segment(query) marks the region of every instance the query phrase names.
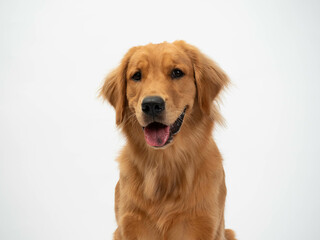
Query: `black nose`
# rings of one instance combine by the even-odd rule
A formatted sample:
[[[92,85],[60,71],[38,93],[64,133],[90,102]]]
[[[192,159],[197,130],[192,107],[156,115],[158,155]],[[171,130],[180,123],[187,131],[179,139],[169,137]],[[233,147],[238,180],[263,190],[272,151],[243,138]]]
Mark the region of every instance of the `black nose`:
[[[145,98],[144,98],[141,105],[142,109],[142,111],[146,114],[154,117],[160,114],[165,108],[165,103],[163,99],[161,97],[157,96],[150,96]]]

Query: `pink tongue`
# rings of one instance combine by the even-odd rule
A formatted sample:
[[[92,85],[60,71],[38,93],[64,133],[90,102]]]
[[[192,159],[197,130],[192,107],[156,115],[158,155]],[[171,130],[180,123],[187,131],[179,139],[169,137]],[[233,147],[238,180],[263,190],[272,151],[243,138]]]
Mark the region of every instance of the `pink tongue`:
[[[154,127],[150,126],[145,127],[144,132],[145,139],[148,144],[152,146],[156,146],[159,147],[164,145],[167,141],[169,137],[170,133],[170,127],[164,125],[160,127]]]

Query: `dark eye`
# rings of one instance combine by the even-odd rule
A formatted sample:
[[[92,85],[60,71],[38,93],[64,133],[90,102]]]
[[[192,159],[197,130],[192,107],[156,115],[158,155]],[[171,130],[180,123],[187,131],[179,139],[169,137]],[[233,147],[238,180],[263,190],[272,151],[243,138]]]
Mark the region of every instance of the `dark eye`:
[[[135,81],[140,81],[142,77],[142,75],[140,71],[136,72],[131,78],[132,79]]]
[[[180,77],[184,76],[184,74],[180,69],[176,68],[177,69],[173,69],[171,73],[171,78],[173,79],[182,78]]]

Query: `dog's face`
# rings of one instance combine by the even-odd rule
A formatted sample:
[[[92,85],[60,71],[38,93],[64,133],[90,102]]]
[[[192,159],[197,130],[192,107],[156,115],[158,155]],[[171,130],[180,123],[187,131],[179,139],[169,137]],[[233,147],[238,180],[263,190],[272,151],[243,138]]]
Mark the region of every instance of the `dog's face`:
[[[227,84],[228,80],[222,70],[196,48],[181,41],[172,43],[150,44],[145,46],[132,48],[123,59],[121,65],[107,77],[101,93],[116,109],[117,124],[120,124],[127,119],[135,118],[141,127],[144,134],[145,142],[150,146],[156,148],[163,148],[173,143],[175,137],[181,129],[183,132],[185,115],[191,114],[196,106],[200,109],[202,114],[211,115],[211,108],[213,100],[224,86]]]
[[[160,45],[148,45],[139,49],[131,56],[126,75],[127,83],[127,94],[128,106],[134,113],[139,123],[143,129],[146,142],[151,146],[156,147],[163,147],[171,142],[182,126],[184,118],[185,112],[189,109],[193,107],[196,91],[192,62],[186,53],[173,44],[164,43]]]

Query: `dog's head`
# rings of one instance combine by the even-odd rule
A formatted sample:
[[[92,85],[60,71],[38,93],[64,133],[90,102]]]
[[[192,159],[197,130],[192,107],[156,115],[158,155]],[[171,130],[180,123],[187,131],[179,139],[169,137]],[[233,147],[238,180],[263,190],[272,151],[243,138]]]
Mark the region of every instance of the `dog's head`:
[[[145,142],[149,145],[155,148],[162,148],[170,145],[180,130],[183,131],[185,119],[192,121],[192,114],[208,116],[212,119],[213,113],[212,107],[214,100],[222,89],[227,85],[228,79],[224,72],[211,60],[203,54],[196,48],[182,41],[177,41],[172,43],[151,44],[130,49],[123,59],[119,67],[109,74],[106,78],[100,94],[112,104],[116,110],[116,122],[120,127],[126,124],[126,121],[135,121],[141,126],[140,131],[144,133]]]

